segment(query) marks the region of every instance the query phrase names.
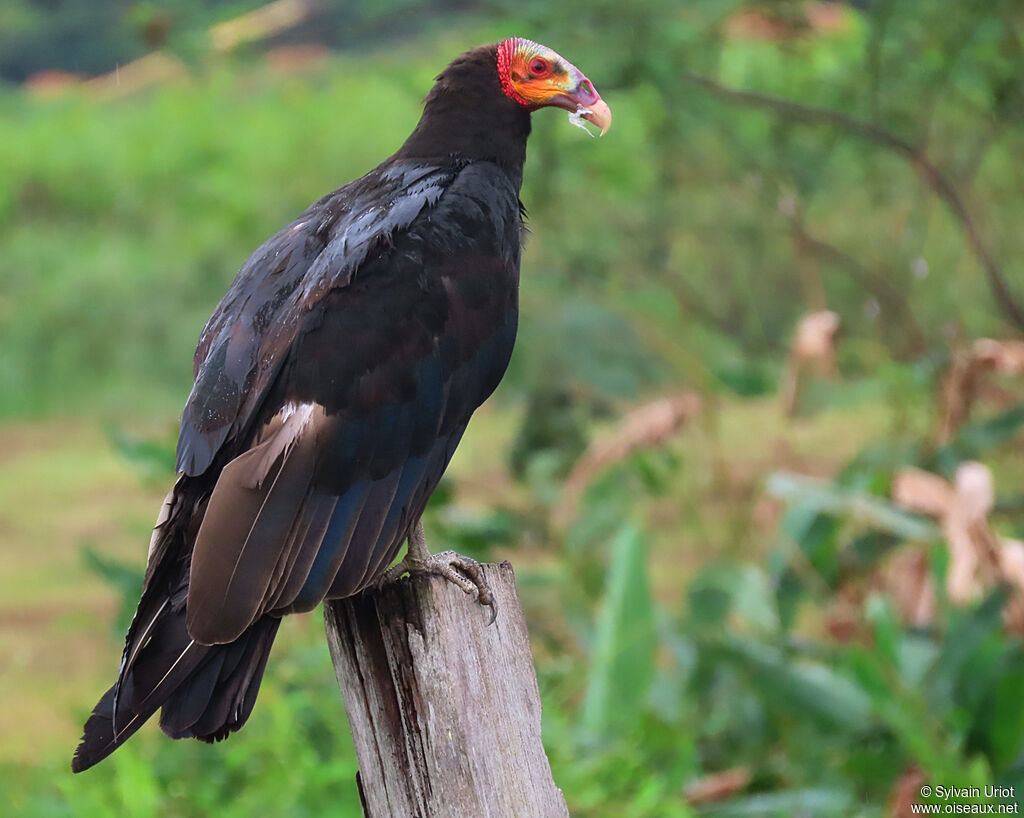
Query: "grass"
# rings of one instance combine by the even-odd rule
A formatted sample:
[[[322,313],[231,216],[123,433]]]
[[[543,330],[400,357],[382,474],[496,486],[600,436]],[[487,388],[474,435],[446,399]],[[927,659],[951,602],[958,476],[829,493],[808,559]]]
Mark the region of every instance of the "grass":
[[[44,423],[19,423],[5,426],[0,434],[0,530],[3,542],[0,554],[0,693],[8,703],[5,722],[10,732],[0,751],[0,757],[33,758],[71,745],[77,730],[71,715],[81,706],[81,692],[94,689],[100,693],[114,659],[109,625],[118,605],[107,584],[86,569],[81,552],[83,543],[95,543],[105,554],[139,560],[164,489],[140,483],[139,474],[116,453],[95,423],[64,420]]]

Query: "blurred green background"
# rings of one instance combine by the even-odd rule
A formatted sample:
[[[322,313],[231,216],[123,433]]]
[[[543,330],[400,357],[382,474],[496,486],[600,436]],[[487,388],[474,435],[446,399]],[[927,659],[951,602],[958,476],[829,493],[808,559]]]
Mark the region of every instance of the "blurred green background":
[[[166,741],[153,723],[96,770],[72,778],[68,764],[84,717],[115,674],[125,625],[136,600],[150,527],[170,479],[170,454],[199,330],[248,252],[323,193],[365,172],[395,149],[413,126],[433,76],[461,50],[516,33],[553,46],[589,75],[616,114],[610,134],[592,142],[552,110],[536,114],[523,195],[531,231],[523,261],[521,336],[508,376],[478,414],[428,515],[432,543],[515,565],[537,660],[548,756],[574,816],[905,816],[921,785],[1024,787],[1024,663],[1020,561],[1024,551],[1024,364],[1019,343],[1024,324],[1024,9],[1015,0],[865,0],[855,3],[717,0],[318,3],[174,0],[5,0],[0,9],[0,799],[15,816],[359,815],[353,754],[318,615],[287,619],[246,729],[219,746]],[[970,493],[971,460],[994,485],[993,502]],[[950,524],[954,507],[972,524]]]

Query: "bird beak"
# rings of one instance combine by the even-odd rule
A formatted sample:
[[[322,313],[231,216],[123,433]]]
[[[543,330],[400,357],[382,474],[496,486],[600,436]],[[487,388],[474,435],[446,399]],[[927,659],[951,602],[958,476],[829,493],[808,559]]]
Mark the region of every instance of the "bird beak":
[[[590,80],[579,74],[580,79],[573,90],[558,94],[550,99],[548,103],[567,110],[585,120],[589,121],[600,129],[600,135],[604,135],[609,130],[612,120],[612,115],[609,107],[600,97]]]

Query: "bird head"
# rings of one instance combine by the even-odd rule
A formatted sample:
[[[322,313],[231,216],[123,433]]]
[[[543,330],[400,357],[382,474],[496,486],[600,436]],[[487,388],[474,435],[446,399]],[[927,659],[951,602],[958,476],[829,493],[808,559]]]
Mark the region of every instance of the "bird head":
[[[498,74],[504,94],[528,110],[552,106],[570,111],[570,118],[584,119],[598,127],[602,135],[610,128],[612,118],[609,107],[601,98],[590,81],[581,71],[550,48],[524,38],[512,37],[498,44],[497,55]]]

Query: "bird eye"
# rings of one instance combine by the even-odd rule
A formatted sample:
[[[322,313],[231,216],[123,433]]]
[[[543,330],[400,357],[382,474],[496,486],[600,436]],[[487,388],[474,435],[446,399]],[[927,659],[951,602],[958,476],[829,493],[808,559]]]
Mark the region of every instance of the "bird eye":
[[[542,76],[546,74],[550,71],[550,67],[547,61],[542,58],[534,58],[529,65],[529,69],[532,75],[537,76]]]

